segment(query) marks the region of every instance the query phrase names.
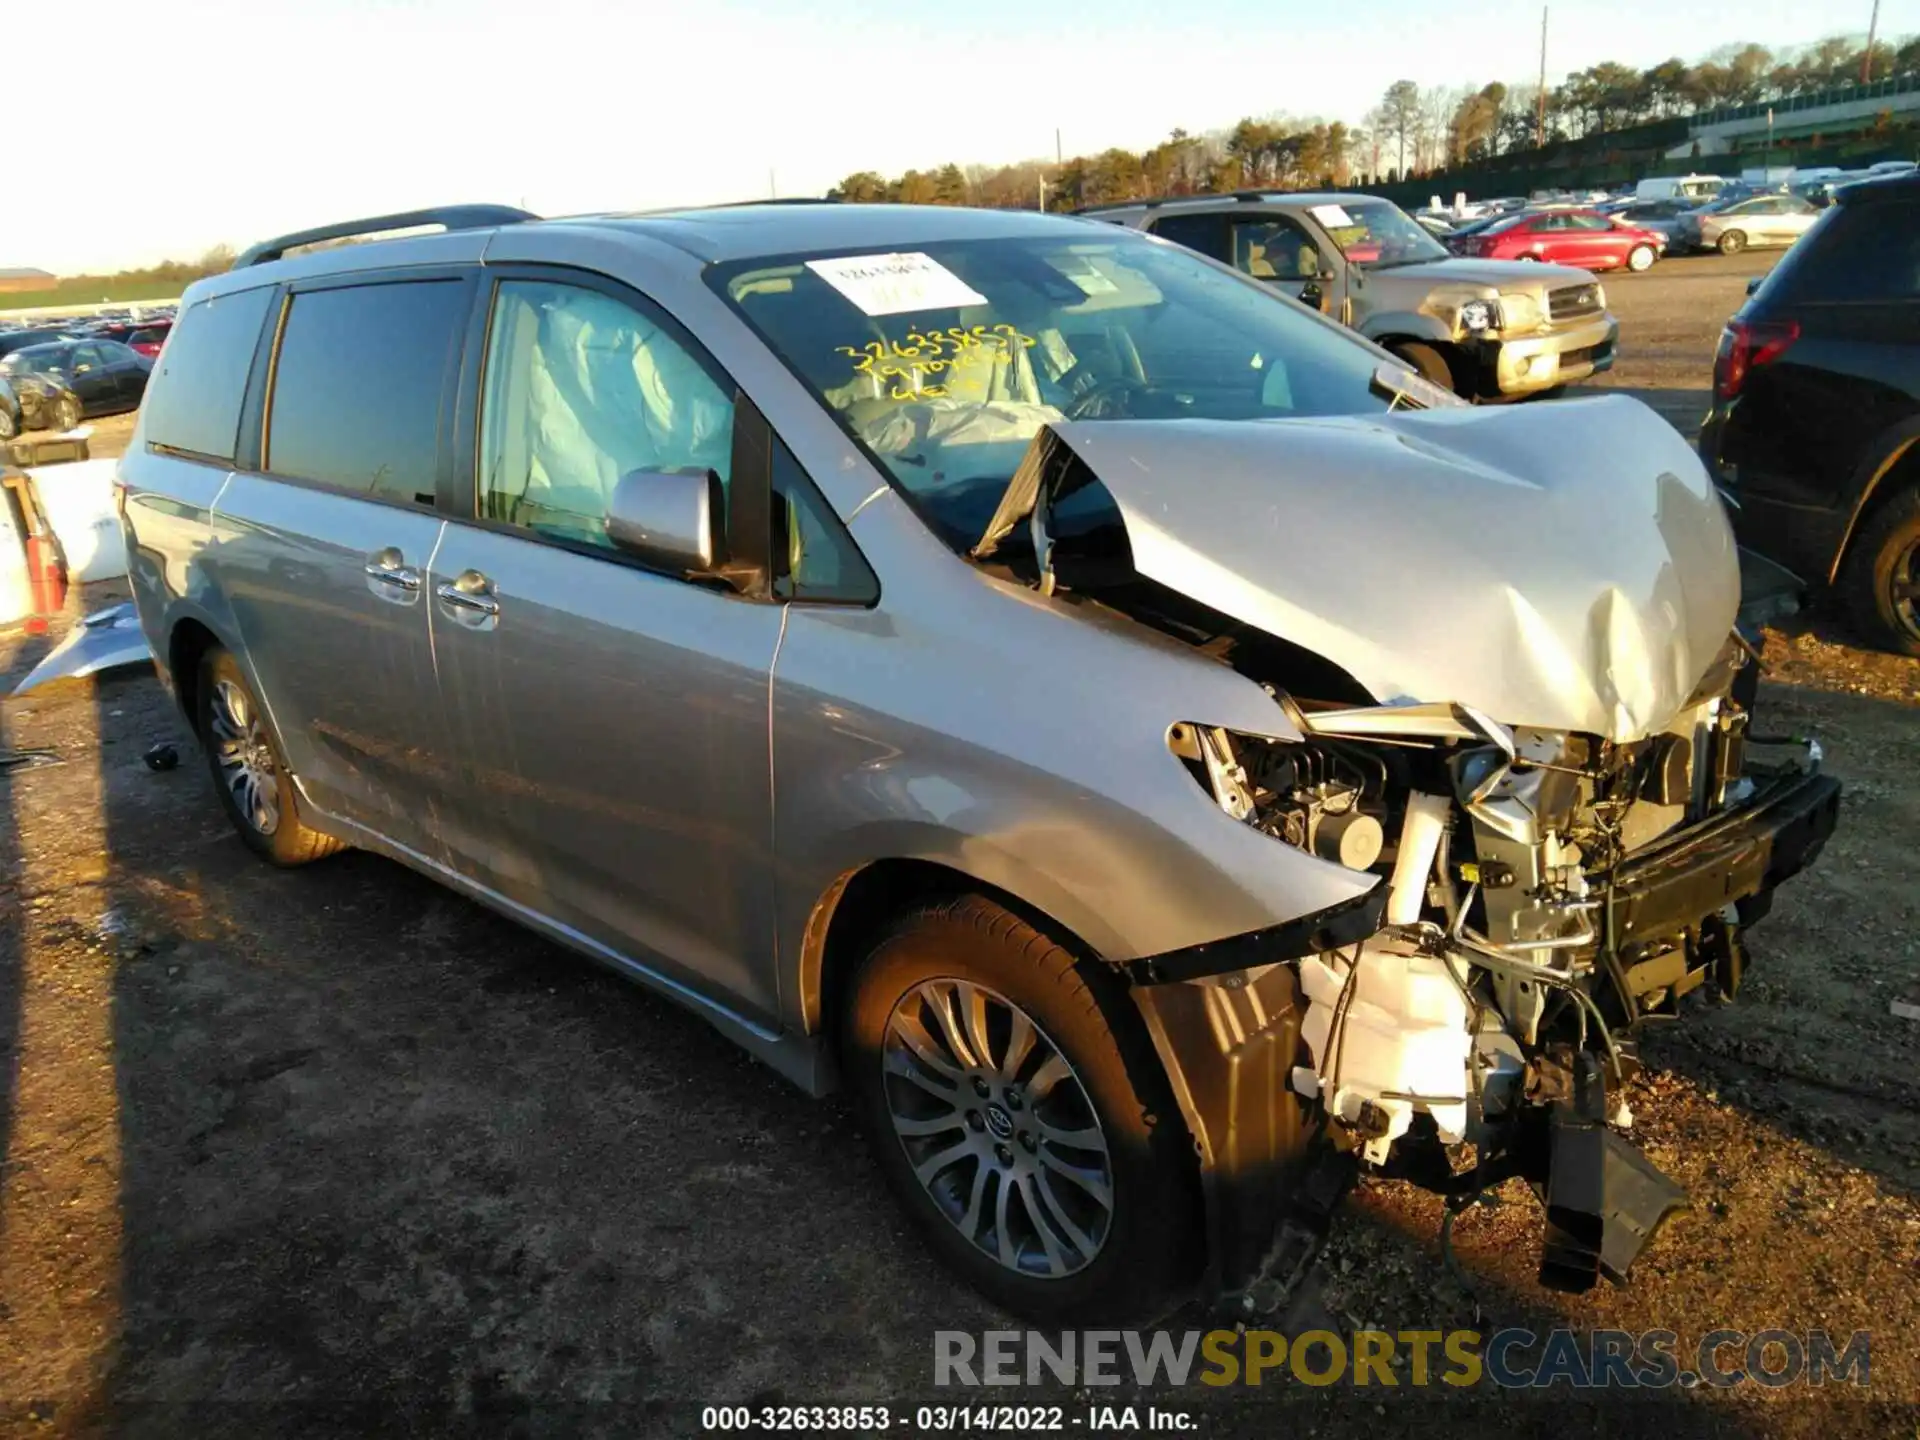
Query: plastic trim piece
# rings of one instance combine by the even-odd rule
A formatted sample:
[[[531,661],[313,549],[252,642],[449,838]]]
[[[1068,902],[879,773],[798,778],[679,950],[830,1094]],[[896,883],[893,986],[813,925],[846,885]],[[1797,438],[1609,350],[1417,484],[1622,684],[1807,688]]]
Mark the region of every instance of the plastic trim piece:
[[[1170,984],[1268,965],[1355,944],[1380,931],[1391,885],[1384,879],[1363,894],[1275,926],[1127,962],[1119,967],[1135,985],[1155,986]]]

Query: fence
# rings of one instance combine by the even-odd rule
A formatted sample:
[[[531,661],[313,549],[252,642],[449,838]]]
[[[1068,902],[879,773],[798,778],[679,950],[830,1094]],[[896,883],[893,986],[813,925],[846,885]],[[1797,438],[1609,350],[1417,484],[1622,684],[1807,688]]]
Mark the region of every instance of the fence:
[[[1798,112],[1832,106],[1904,95],[1920,95],[1920,75],[1903,75],[1864,84],[1854,83],[1810,93],[1697,112],[1688,117],[1690,126],[1695,129],[1746,119],[1764,118],[1771,109],[1777,119]]]

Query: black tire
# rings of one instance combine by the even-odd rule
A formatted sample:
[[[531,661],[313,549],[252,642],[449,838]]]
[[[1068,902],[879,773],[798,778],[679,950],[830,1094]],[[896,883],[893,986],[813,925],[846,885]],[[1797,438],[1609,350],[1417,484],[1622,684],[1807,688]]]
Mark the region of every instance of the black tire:
[[[1458,392],[1450,364],[1446,356],[1434,346],[1418,342],[1396,342],[1390,348],[1392,353],[1404,361],[1425,379],[1447,390]]]
[[[216,646],[204,653],[197,682],[195,726],[223,809],[244,842],[260,857],[277,866],[291,867],[310,863],[345,848],[343,842],[305,826],[298,814],[295,785],[268,727],[258,718],[264,714],[243,671],[229,652]],[[239,797],[230,766],[237,742],[226,737],[233,731],[232,714],[221,715],[224,687],[232,687],[244,698],[247,714],[257,719],[250,743],[262,748],[271,766],[271,821],[260,811],[249,812]]]
[[[12,440],[19,432],[19,423],[11,409],[0,405],[0,444]]]
[[[1651,269],[1656,262],[1657,255],[1653,245],[1637,245],[1630,250],[1624,267],[1633,273],[1643,273]]]
[[[55,403],[52,410],[52,429],[57,433],[64,433],[75,428],[80,424],[83,417],[82,407],[77,397],[67,395],[59,398]]]
[[[1851,616],[1864,637],[1902,654],[1920,657],[1920,488],[1909,485],[1883,503],[1850,547],[1839,587]]]
[[[1746,248],[1746,238],[1743,231],[1731,230],[1722,234],[1717,241],[1717,250],[1723,255],[1731,256],[1739,253]]]
[[[1069,952],[1006,910],[981,896],[964,895],[916,908],[895,920],[878,939],[848,991],[840,1035],[843,1074],[879,1165],[902,1207],[940,1259],[971,1286],[1010,1312],[1039,1321],[1143,1321],[1161,1316],[1192,1285],[1203,1251],[1197,1165],[1187,1131],[1140,1019],[1113,976],[1080,967]],[[1105,1145],[1110,1206],[1090,1259],[1068,1250],[1078,1269],[1056,1276],[1025,1273],[1004,1264],[929,1192],[941,1188],[956,1211],[960,1189],[971,1190],[982,1222],[1010,1185],[985,1159],[953,1161],[921,1183],[907,1147],[945,1146],[969,1141],[963,1126],[953,1126],[938,1139],[909,1140],[896,1131],[894,1106],[917,1095],[889,1065],[889,1028],[898,1006],[911,1015],[919,986],[969,985],[1020,1008],[1036,1027],[1036,1053],[1013,1069],[1034,1084],[1033,1061],[1050,1046],[1070,1065],[1071,1099],[1091,1111]],[[956,1087],[957,1102],[931,1101],[936,1113],[954,1102],[979,1107],[966,1118],[988,1144],[1006,1132],[977,1123],[998,1106]],[[1035,1130],[1067,1081],[1028,1104]],[[1010,1030],[1002,1027],[996,1041],[1005,1060]],[[1012,1164],[1016,1151],[1011,1139],[1001,1149]],[[1062,1182],[1068,1198],[1086,1198]],[[1018,1142],[1033,1151],[1024,1127]],[[1002,1234],[995,1211],[991,1232]],[[1018,1113],[1017,1093],[1006,1104]]]

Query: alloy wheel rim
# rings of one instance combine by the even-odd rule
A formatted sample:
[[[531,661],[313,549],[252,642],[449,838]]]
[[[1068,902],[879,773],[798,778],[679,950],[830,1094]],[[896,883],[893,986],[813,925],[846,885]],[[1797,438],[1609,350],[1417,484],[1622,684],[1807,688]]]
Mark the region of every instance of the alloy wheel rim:
[[[1920,637],[1920,540],[1908,545],[1895,558],[1888,577],[1888,599],[1895,619],[1911,636]]]
[[[270,837],[277,829],[279,818],[277,769],[262,721],[244,690],[232,681],[222,680],[215,686],[210,725],[215,759],[223,782],[237,810],[258,834]]]
[[[986,986],[948,977],[921,982],[897,1001],[888,1019],[883,1047],[883,1078],[890,1120],[918,1180],[941,1213],[973,1246],[1015,1273],[1044,1280],[1070,1277],[1091,1263],[1106,1242],[1113,1218],[1113,1170],[1107,1142],[1086,1088],[1063,1052],[1025,1010]]]

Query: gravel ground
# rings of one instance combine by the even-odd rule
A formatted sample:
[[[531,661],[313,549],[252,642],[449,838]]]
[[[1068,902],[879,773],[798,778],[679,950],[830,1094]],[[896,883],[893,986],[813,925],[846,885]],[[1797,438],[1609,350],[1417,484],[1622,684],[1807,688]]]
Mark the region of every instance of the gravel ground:
[[[48,747],[62,763],[0,777],[0,1047],[7,1075],[0,1149],[0,1425],[25,1433],[692,1433],[704,1402],[912,1404],[954,1397],[931,1386],[932,1332],[1009,1323],[950,1283],[903,1228],[839,1103],[812,1104],[692,1019],[397,867],[357,853],[288,875],[258,866],[225,828],[202,766],[151,678],[63,686],[0,705],[0,747]],[[1840,627],[1820,620],[1769,637],[1768,728],[1817,732],[1850,793],[1841,829],[1814,871],[1791,884],[1757,939],[1748,989],[1648,1037],[1649,1068],[1630,1096],[1638,1139],[1692,1194],[1624,1287],[1569,1299],[1533,1286],[1540,1211],[1515,1185],[1456,1226],[1457,1275],[1441,1263],[1438,1204],[1400,1184],[1361,1189],[1323,1264],[1324,1301],[1342,1325],[1396,1329],[1551,1325],[1678,1332],[1686,1348],[1710,1329],[1872,1332],[1870,1387],[1667,1391],[1660,1399],[1305,1387],[1091,1396],[1188,1411],[1204,1434],[1456,1432],[1770,1435],[1912,1435],[1920,1401],[1920,1024],[1889,1009],[1920,998],[1920,910],[1907,843],[1920,827],[1920,665],[1853,648]],[[1766,257],[1705,257],[1610,281],[1625,357],[1603,384],[1639,394],[1685,430],[1703,415],[1714,334]],[[0,634],[0,689],[45,649],[43,639]],[[141,753],[157,739],[184,741],[177,771],[149,772]],[[96,454],[125,443],[122,420],[98,427]],[[95,586],[74,612],[116,597]],[[1069,1422],[1090,1398],[1064,1394]]]

